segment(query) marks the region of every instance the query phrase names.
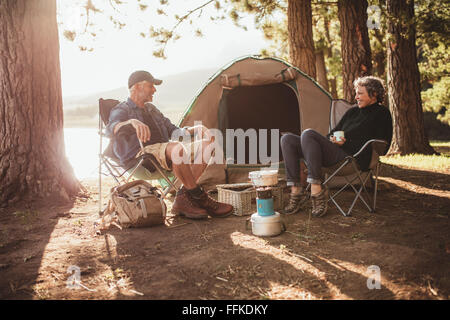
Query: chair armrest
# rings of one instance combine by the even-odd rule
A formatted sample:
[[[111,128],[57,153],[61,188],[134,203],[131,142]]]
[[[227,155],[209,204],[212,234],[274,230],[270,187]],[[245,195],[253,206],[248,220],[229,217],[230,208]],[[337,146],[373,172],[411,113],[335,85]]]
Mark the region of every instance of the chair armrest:
[[[359,151],[352,156],[353,157],[355,158],[356,157],[362,152],[370,145],[373,143],[385,144],[383,145],[387,146],[388,145],[387,141],[378,139],[372,139],[370,140],[369,140],[363,145]]]

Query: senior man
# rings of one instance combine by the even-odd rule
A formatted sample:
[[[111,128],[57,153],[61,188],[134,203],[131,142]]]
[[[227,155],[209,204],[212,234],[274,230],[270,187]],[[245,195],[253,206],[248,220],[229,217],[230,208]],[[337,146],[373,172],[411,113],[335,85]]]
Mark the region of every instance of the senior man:
[[[212,141],[207,128],[202,125],[185,128],[178,128],[151,103],[156,90],[155,85],[160,85],[163,80],[156,79],[147,71],[139,70],[131,74],[128,80],[129,98],[125,101],[120,103],[112,109],[106,131],[113,140],[113,149],[122,166],[126,166],[131,162],[135,162],[137,157],[145,153],[152,154],[162,168],[172,171],[183,185],[177,194],[172,209],[173,213],[193,219],[201,219],[210,217],[225,217],[231,214],[233,207],[228,204],[218,202],[213,199],[197,184],[197,180],[206,168],[208,161],[208,156],[203,156],[202,152],[191,153],[180,141],[170,141],[170,137],[177,130],[179,135],[187,134],[196,135],[201,138],[190,145],[191,150],[207,150]],[[118,133],[121,128],[130,124],[134,129],[130,135],[119,135]],[[156,170],[148,163],[143,164],[150,171]],[[180,161],[180,159],[191,159],[191,161]],[[142,151],[139,139],[144,147]]]

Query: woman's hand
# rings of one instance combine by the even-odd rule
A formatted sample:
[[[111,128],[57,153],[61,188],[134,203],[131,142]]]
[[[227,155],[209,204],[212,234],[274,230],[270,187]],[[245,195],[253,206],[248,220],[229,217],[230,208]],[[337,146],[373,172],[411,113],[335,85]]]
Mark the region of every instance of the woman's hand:
[[[345,137],[342,137],[340,141],[337,141],[334,135],[331,135],[330,137],[330,141],[333,143],[338,145],[341,146],[345,143],[346,140]]]

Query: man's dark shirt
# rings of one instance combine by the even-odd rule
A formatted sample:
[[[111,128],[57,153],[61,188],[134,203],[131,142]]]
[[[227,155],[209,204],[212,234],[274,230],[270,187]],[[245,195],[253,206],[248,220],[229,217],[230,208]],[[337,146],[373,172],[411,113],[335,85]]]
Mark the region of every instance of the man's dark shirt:
[[[135,158],[136,154],[140,151],[140,145],[134,127],[129,134],[114,135],[113,129],[118,123],[133,119],[137,119],[149,126],[151,134],[151,140],[144,145],[148,145],[158,143],[168,142],[173,132],[180,128],[175,125],[167,118],[151,103],[146,103],[145,107],[148,112],[143,112],[143,109],[138,107],[129,97],[128,100],[120,103],[111,110],[108,124],[106,127],[106,133],[109,138],[113,139],[113,151],[118,158],[122,166],[127,164],[131,159]]]
[[[392,118],[389,109],[377,103],[361,108],[357,106],[353,107],[347,111],[333,130],[326,136],[329,137],[336,131],[344,131],[346,142],[340,147],[349,154],[352,155],[359,151],[362,146],[369,140],[374,139],[379,139],[387,141],[389,147],[392,137]],[[371,148],[368,148],[358,156],[357,160],[358,164],[362,170],[367,170],[368,166],[369,166],[372,154]]]

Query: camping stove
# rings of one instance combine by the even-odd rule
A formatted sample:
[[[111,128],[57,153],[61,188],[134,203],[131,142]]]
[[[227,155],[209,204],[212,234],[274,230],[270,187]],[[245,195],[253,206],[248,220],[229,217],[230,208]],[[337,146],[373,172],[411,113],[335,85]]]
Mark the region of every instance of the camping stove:
[[[252,233],[259,236],[276,236],[286,229],[281,220],[280,214],[274,210],[274,202],[272,192],[273,187],[278,183],[278,172],[275,170],[268,170],[266,171],[254,171],[249,173],[249,177],[256,190],[257,198],[256,197],[257,212],[252,215],[250,220],[252,224]]]
[[[274,202],[272,194],[272,188],[269,186],[265,187],[256,187],[256,193],[257,197],[256,199],[257,209],[257,213],[261,216],[270,216],[275,214],[274,207]]]

